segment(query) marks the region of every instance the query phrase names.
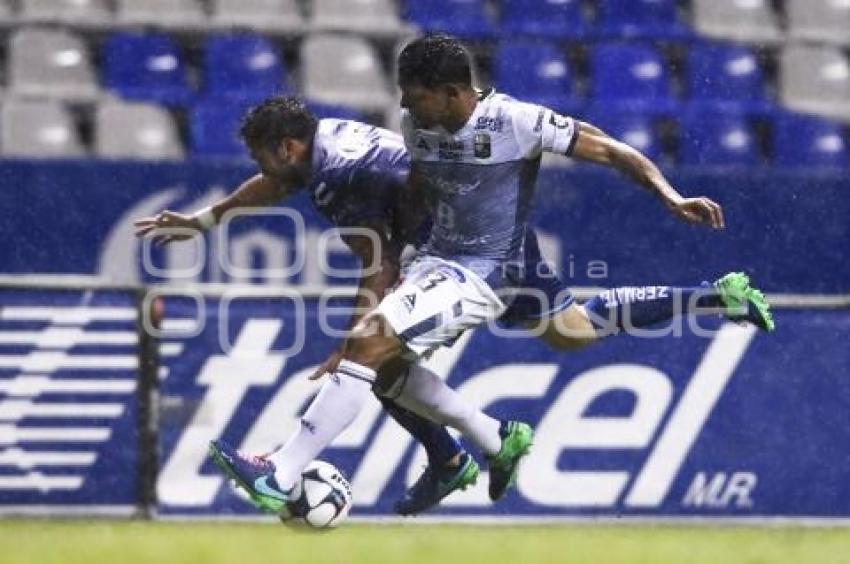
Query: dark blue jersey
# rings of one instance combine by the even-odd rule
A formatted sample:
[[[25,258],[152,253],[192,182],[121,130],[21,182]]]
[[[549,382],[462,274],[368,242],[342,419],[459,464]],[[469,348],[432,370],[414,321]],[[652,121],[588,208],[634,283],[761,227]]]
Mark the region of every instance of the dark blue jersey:
[[[312,174],[307,188],[317,209],[336,226],[347,227],[384,222],[391,226],[397,200],[401,191],[405,189],[410,167],[410,162],[401,136],[388,130],[353,121],[332,119],[322,119],[319,123],[313,142],[312,157]]]

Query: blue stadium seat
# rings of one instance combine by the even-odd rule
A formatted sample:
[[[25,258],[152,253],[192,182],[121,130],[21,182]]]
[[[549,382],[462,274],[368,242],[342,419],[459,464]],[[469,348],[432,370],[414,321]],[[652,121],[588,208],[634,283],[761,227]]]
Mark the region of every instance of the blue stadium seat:
[[[761,160],[755,137],[749,123],[742,115],[726,112],[689,111],[685,113],[680,123],[680,144],[679,151],[680,163],[687,165],[740,166],[757,166]]]
[[[773,160],[776,165],[792,167],[847,167],[850,163],[850,152],[848,151],[847,140],[840,124],[824,119],[800,114],[784,113],[774,119]]]
[[[684,38],[691,35],[691,29],[682,23],[679,17],[675,0],[599,0],[597,4],[598,8],[598,15],[596,31],[601,37],[610,38],[676,39]]]
[[[238,131],[242,117],[252,103],[247,100],[226,100],[210,98],[197,103],[192,107],[189,113],[189,143],[191,154],[198,156],[207,156],[241,158],[249,158],[248,152],[239,138]]]
[[[586,36],[588,28],[582,14],[581,0],[503,0],[501,15],[501,32],[503,37],[522,35],[552,39],[580,39]]]
[[[118,33],[110,37],[105,43],[103,49],[103,67],[104,83],[107,88],[116,92],[124,98],[155,102],[171,106],[180,106],[189,103],[193,96],[193,91],[188,86],[183,55],[174,41],[167,35],[156,33]]]
[[[643,113],[637,113],[610,111],[598,110],[580,118],[603,130],[609,135],[635,148],[652,160],[658,160],[662,155],[660,140],[651,117]]]
[[[502,91],[524,101],[540,104],[563,113],[574,113],[578,107],[578,103],[573,94],[573,82],[570,69],[565,56],[551,44],[527,41],[504,42],[496,49],[493,59],[493,75],[495,85]]]
[[[656,49],[648,45],[625,43],[610,43],[600,45],[594,49],[591,55],[592,82],[591,89],[592,102],[608,109],[637,112],[646,112],[656,115],[673,113],[679,108],[678,102],[672,97],[668,72],[668,66]]]
[[[495,30],[486,13],[484,0],[408,0],[406,6],[405,19],[427,31],[440,31],[449,33],[463,39],[479,40],[491,38],[494,34]]]
[[[278,52],[269,40],[257,35],[248,34],[210,36],[205,43],[204,74],[207,96],[260,100],[273,94],[286,91],[285,68]]]
[[[688,54],[687,73],[688,92],[693,103],[714,106],[720,109],[742,110],[752,113],[766,114],[773,110],[775,106],[765,97],[765,81],[758,59],[751,49],[746,47],[726,44],[707,43],[692,46]]]
[[[316,102],[308,99],[307,106],[318,119],[331,118],[350,120],[365,122],[367,117],[352,107],[325,104]]]

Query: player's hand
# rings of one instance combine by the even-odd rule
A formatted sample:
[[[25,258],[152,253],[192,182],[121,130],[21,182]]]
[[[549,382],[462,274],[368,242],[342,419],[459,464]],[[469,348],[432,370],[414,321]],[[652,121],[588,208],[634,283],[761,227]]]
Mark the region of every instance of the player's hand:
[[[721,206],[707,197],[699,197],[697,198],[686,198],[673,202],[669,202],[668,206],[673,213],[682,220],[690,223],[707,225],[716,229],[721,229],[725,227],[725,222]]]
[[[152,237],[157,247],[171,242],[191,239],[202,230],[200,223],[194,216],[166,210],[153,217],[139,219],[134,222],[136,237]],[[174,232],[175,227],[184,230],[191,230],[192,232],[183,231],[179,232]]]
[[[339,364],[343,357],[343,350],[337,350],[332,353],[317,369],[309,378],[311,380],[317,380],[328,374],[332,374],[336,371]]]

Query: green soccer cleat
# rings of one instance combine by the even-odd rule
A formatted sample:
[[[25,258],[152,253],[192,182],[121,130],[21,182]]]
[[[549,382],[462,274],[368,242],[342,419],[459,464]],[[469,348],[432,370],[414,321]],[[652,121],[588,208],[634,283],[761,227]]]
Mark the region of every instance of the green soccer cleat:
[[[429,465],[423,474],[417,481],[393,507],[398,514],[408,516],[420,513],[436,505],[443,499],[452,493],[459,490],[465,490],[476,483],[480,470],[478,465],[470,454],[464,453],[460,459],[460,464],[456,467],[449,467],[435,468]]]
[[[776,328],[769,305],[762,292],[755,288],[751,287],[749,278],[746,274],[739,272],[733,272],[727,274],[718,280],[714,284],[718,291],[722,302],[726,309],[724,315],[730,320],[736,322],[748,321],[763,330],[770,332]]]
[[[502,498],[510,487],[514,485],[520,460],[528,453],[532,444],[533,430],[528,424],[517,421],[508,421],[501,424],[500,433],[502,440],[501,449],[497,454],[488,457],[490,479],[489,488],[489,496],[491,500],[496,501]]]

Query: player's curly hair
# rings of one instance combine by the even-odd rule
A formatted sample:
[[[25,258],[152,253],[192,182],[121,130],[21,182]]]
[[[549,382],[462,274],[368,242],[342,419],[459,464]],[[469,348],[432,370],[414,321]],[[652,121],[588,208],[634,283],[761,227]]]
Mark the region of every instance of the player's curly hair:
[[[276,148],[284,138],[292,138],[307,142],[311,140],[316,131],[318,120],[302,100],[294,97],[277,96],[266,99],[260,104],[250,109],[242,119],[239,134],[243,141],[249,146]]]
[[[469,53],[458,39],[446,34],[438,33],[426,35],[411,42],[401,52],[398,59],[398,67],[399,83],[417,85],[427,88],[448,84],[460,84],[466,86],[472,86],[472,66]]]

